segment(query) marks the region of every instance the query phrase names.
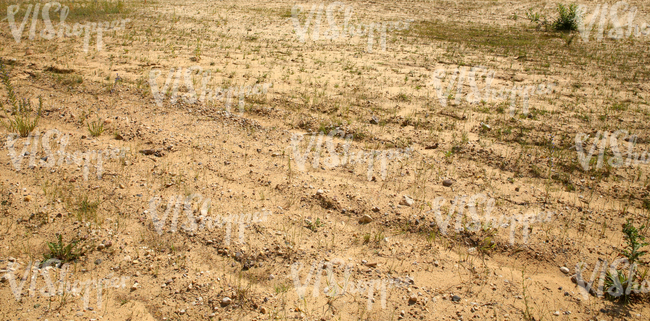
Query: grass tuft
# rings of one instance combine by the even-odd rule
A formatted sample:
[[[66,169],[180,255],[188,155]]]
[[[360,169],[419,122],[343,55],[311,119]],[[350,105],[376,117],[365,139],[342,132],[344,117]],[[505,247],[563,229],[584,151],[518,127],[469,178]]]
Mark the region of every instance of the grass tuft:
[[[30,102],[26,99],[18,99],[9,78],[9,73],[5,68],[4,64],[0,63],[0,78],[7,91],[9,100],[12,107],[10,116],[0,100],[0,107],[8,120],[7,122],[0,120],[0,122],[9,132],[17,132],[22,137],[26,137],[36,128],[41,114],[42,106],[42,100],[39,95],[39,107],[35,118],[31,120],[30,113],[33,109]]]

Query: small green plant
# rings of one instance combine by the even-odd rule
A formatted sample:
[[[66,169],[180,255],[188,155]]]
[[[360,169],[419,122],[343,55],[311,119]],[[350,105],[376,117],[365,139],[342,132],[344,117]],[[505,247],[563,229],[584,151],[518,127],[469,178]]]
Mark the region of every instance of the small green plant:
[[[537,12],[533,12],[533,8],[530,8],[526,13],[526,17],[532,22],[536,23],[540,21],[540,14]]]
[[[275,292],[278,294],[287,292],[289,289],[289,285],[285,284],[281,284],[274,286]]]
[[[315,232],[316,232],[319,227],[324,225],[324,223],[319,220],[321,219],[317,218],[315,222],[308,221],[307,223],[307,227],[311,230]]]
[[[646,226],[642,226],[638,229],[632,224],[632,220],[629,218],[623,226],[623,232],[628,246],[620,253],[627,258],[628,264],[632,267],[628,276],[624,270],[608,270],[606,275],[605,284],[605,288],[610,289],[607,293],[607,297],[612,300],[616,299],[621,303],[626,304],[630,302],[631,291],[635,285],[641,284],[647,276],[648,269],[642,274],[635,277],[633,271],[636,266],[636,262],[648,252],[646,251],[640,251],[641,248],[648,245],[648,243],[644,243],[645,237],[639,234],[639,230],[643,230]],[[611,291],[614,289],[616,289],[612,295]]]
[[[451,163],[453,159],[453,154],[454,154],[453,150],[449,150],[451,151],[446,151],[444,155],[445,159],[448,163]]]
[[[12,106],[11,113],[13,120],[9,115],[0,100],[0,106],[9,122],[6,122],[0,119],[0,123],[10,132],[17,132],[22,137],[26,137],[36,128],[41,114],[42,106],[42,100],[39,95],[39,106],[36,117],[32,120],[29,114],[33,109],[30,102],[26,99],[17,99],[14,89],[10,82],[9,73],[5,68],[4,64],[0,63],[0,78],[7,91],[9,100]]]
[[[384,241],[385,236],[383,230],[381,230],[376,233],[374,237],[374,242],[376,243],[380,243],[383,239]]]
[[[628,260],[630,264],[634,264],[639,258],[647,253],[647,251],[640,251],[640,247],[641,248],[648,245],[648,243],[643,243],[645,237],[639,234],[639,230],[643,230],[646,226],[642,226],[638,229],[632,224],[632,220],[628,219],[627,223],[623,225],[623,233],[625,234],[625,238],[627,242],[627,248],[623,250],[623,254]]]
[[[201,58],[201,54],[202,52],[201,47],[200,40],[197,40],[197,44],[194,51],[194,61],[199,61]]]
[[[557,8],[559,16],[552,24],[553,29],[557,31],[573,31],[578,30],[579,21],[580,17],[577,10],[578,8],[576,4],[571,4],[567,6],[559,3]]]
[[[87,126],[90,133],[93,137],[97,137],[101,135],[104,131],[104,126],[102,121],[98,119],[98,120],[93,121],[88,123]]]
[[[58,242],[48,242],[48,247],[50,252],[43,254],[45,260],[53,259],[57,259],[61,261],[61,264],[76,260],[77,258],[81,256],[81,252],[75,249],[79,241],[77,240],[71,242],[67,245],[64,246],[61,234],[57,234]]]
[[[529,320],[535,320],[535,319],[531,312],[529,305],[528,297],[526,293],[527,288],[526,281],[525,273],[525,269],[523,270],[522,271],[522,289],[524,302],[525,310],[523,310],[523,319],[528,321]]]
[[[96,219],[97,215],[97,210],[99,206],[100,201],[89,201],[88,196],[84,196],[77,202],[77,216],[78,220],[89,219],[89,218]]]
[[[497,232],[496,229],[492,228],[492,222],[481,225],[482,238],[483,238],[480,242],[478,248],[479,252],[483,254],[487,254],[495,248],[496,244],[494,239]]]

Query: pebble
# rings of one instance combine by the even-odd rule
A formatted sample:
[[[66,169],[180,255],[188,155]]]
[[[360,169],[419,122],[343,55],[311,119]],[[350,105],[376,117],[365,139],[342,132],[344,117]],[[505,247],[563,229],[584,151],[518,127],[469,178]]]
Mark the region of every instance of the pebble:
[[[221,301],[221,306],[225,307],[226,306],[230,305],[232,302],[232,300],[228,297],[224,297]]]
[[[408,206],[412,206],[414,204],[414,200],[409,196],[407,195],[403,195],[403,199],[401,200],[399,204],[401,205]]]
[[[452,297],[452,301],[455,302],[457,302],[461,300],[461,297],[457,295],[455,295]]]
[[[361,224],[365,224],[369,223],[373,221],[373,218],[369,215],[365,214],[359,219],[359,223]]]
[[[448,187],[452,185],[453,183],[453,181],[449,179],[445,179],[442,184],[444,185],[442,186]]]
[[[569,274],[570,272],[570,270],[566,267],[561,267],[560,270],[562,272],[565,274]]]

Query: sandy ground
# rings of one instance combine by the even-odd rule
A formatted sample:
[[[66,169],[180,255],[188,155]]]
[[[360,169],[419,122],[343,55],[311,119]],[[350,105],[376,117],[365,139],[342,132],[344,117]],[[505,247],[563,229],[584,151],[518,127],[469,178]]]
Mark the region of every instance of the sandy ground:
[[[610,165],[616,155],[609,144],[599,169],[597,148],[586,172],[576,150],[576,135],[588,134],[587,153],[596,133],[623,130],[638,136],[634,152],[648,151],[648,36],[584,41],[579,32],[567,37],[525,17],[529,8],[555,20],[556,2],[514,1],[352,1],[333,5],[332,18],[342,33],[347,9],[356,34],[372,23],[386,26],[384,50],[379,30],[369,50],[368,34],[331,39],[325,2],[317,41],[313,23],[300,40],[300,31],[314,2],[266,1],[165,1],[128,1],[124,12],[101,16],[92,22],[129,19],[123,30],[105,31],[99,52],[95,35],[84,53],[84,36],[29,40],[30,18],[18,44],[7,19],[0,22],[1,56],[19,98],[43,99],[43,114],[37,126],[39,146],[30,138],[17,138],[1,126],[0,166],[0,274],[0,315],[7,320],[362,320],[647,320],[650,316],[647,293],[634,295],[628,305],[584,293],[572,279],[578,263],[585,262],[584,279],[590,280],[595,267],[620,259],[625,243],[621,226],[629,217],[637,227],[650,222],[648,164]],[[470,81],[446,94],[437,95],[435,72],[445,69],[444,89],[456,69],[466,73],[475,65],[494,72],[493,89],[536,86],[524,112],[524,97],[517,97],[511,118],[508,97],[481,96],[475,103],[469,102]],[[48,268],[39,265],[59,234],[83,253],[78,259]],[[642,23],[650,8],[639,1],[629,2],[638,7],[636,19]],[[87,123],[103,124],[105,132],[94,138]],[[629,145],[620,133],[617,141],[625,162]],[[298,32],[292,20],[292,7],[300,4]],[[3,87],[0,97],[6,108],[10,100]],[[647,267],[647,257],[638,262],[641,274]],[[485,72],[475,80],[483,91]],[[597,2],[582,2],[593,12]],[[446,232],[440,227],[451,212]]]

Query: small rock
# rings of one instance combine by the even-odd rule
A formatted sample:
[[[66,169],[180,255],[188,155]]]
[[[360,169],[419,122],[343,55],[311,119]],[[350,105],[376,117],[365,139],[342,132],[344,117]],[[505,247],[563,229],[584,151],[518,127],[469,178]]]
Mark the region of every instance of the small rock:
[[[379,124],[379,118],[375,116],[372,116],[371,120],[370,118],[370,123],[373,124]]]
[[[380,208],[375,206],[375,207],[372,208],[372,211],[375,212],[379,212],[380,210]]]
[[[569,274],[570,272],[570,270],[566,267],[561,267],[560,270],[562,272],[565,274]]]
[[[409,304],[413,304],[417,303],[417,296],[416,294],[412,294],[409,298]]]
[[[461,297],[457,296],[459,295],[455,295],[452,297],[452,301],[455,302],[457,302],[461,300]]]
[[[275,152],[270,155],[273,157],[283,156],[282,155],[282,154],[278,152]]]
[[[135,282],[131,287],[130,290],[133,291],[137,290],[139,286],[139,283]]]
[[[428,150],[433,149],[437,149],[439,145],[438,143],[434,143],[433,145],[426,146],[425,149]]]
[[[577,284],[577,275],[575,274],[571,276],[571,281],[576,284]]]
[[[448,187],[452,185],[453,183],[453,181],[449,179],[445,179],[443,182],[443,186]]]
[[[553,314],[556,316],[560,316],[560,311],[555,311]]]
[[[125,188],[124,184],[120,183],[119,186],[120,189],[125,189]]]
[[[164,156],[164,153],[161,151],[163,150],[155,149],[148,149],[144,150],[140,150],[139,152],[145,155],[153,155],[156,157],[160,157]]]
[[[399,204],[401,205],[408,206],[412,206],[414,204],[414,200],[410,197],[406,195],[403,195],[403,199],[401,200]]]
[[[364,264],[368,267],[374,268],[376,267],[378,263],[376,262],[368,262],[370,263],[366,263]]]
[[[233,302],[232,301],[229,297],[224,297],[221,301],[221,306],[224,307],[229,305]]]
[[[32,196],[30,195],[28,195],[24,197],[24,201],[27,202],[31,201],[32,200]]]
[[[316,195],[320,195],[324,193],[325,192],[321,189],[318,189],[316,193]]]
[[[362,224],[367,224],[373,221],[373,218],[369,215],[365,214],[359,219],[359,223]]]
[[[272,274],[269,275],[269,280],[271,280],[275,279],[275,276]]]
[[[261,307],[260,309],[260,313],[265,314],[267,313],[267,309],[265,307]]]
[[[99,244],[97,247],[98,250],[103,250],[105,247],[105,245],[103,244]]]

